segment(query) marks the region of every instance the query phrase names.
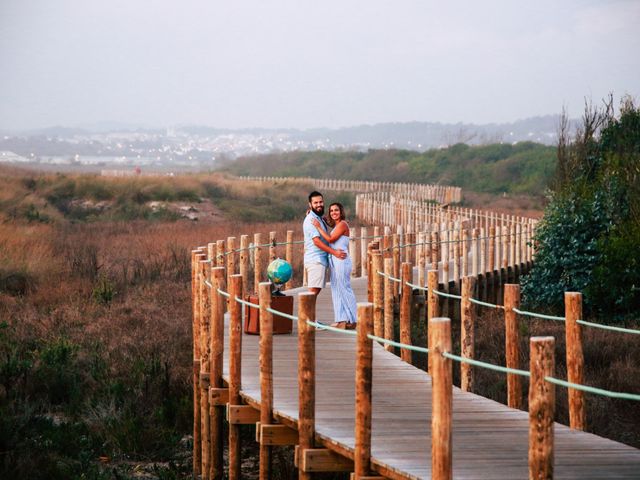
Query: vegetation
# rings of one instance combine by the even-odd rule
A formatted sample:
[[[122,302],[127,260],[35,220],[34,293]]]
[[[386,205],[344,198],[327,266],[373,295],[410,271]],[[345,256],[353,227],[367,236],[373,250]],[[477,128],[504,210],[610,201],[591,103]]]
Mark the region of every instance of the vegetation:
[[[238,210],[260,211],[252,199],[265,194],[260,185],[238,186],[220,176],[161,178],[112,179],[90,176],[42,175],[2,167],[0,182],[0,478],[58,479],[157,478],[190,478],[190,434],[192,426],[190,248],[215,239],[246,233],[279,231],[298,228],[296,223],[245,223],[227,220],[224,213],[212,220],[194,222],[175,215],[170,218],[139,215],[120,217],[115,212],[119,204],[152,209],[145,202],[159,199],[220,205],[226,191]],[[275,207],[285,195],[299,220],[306,205],[306,190],[296,195],[286,188],[273,189],[272,219],[282,215]],[[84,203],[109,202],[109,207],[96,209],[89,215],[77,213]]]
[[[457,144],[447,148],[429,150],[423,153],[405,150],[370,150],[366,152],[299,152],[242,158],[227,167],[226,171],[239,175],[274,176],[305,176],[325,178],[364,179],[377,181],[435,183],[460,186],[464,189],[480,192],[543,195],[553,174],[556,160],[554,148],[529,142],[514,144],[494,144],[482,146],[471,146],[464,144]]]
[[[186,175],[177,177],[161,176],[145,176],[122,178],[103,177],[95,175],[29,174],[7,170],[0,199],[0,213],[10,220],[45,223],[69,220],[74,222],[119,221],[147,220],[159,222],[176,220],[184,216],[180,206],[207,206],[227,217],[246,222],[291,221],[299,218],[304,209],[310,186],[284,183],[273,185],[267,185],[235,182],[220,174],[208,175]],[[344,195],[339,196],[347,208],[353,208],[353,195]]]
[[[532,273],[523,281],[523,296],[530,305],[537,307],[549,306],[559,309],[562,304],[564,291],[579,291],[584,293],[585,304],[592,313],[606,316],[607,321],[618,320],[635,313],[640,303],[640,177],[638,167],[640,163],[640,109],[628,98],[622,102],[619,116],[615,117],[611,99],[600,109],[587,106],[582,127],[571,144],[563,134],[558,150],[558,165],[549,204],[536,236],[536,260]]]

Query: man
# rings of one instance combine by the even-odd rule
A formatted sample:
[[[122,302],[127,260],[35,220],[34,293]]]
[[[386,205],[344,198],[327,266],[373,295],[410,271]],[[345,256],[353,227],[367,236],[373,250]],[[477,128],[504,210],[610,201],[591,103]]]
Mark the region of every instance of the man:
[[[324,202],[322,194],[316,191],[312,191],[309,195],[308,199],[309,203],[309,211],[303,223],[304,243],[304,266],[307,277],[307,284],[309,291],[317,296],[324,287],[326,280],[326,272],[329,264],[328,259],[328,255],[334,255],[343,260],[347,254],[344,250],[336,250],[330,247],[328,243],[323,239],[317,229],[312,223],[312,219],[317,219],[326,232],[327,227],[322,217],[324,213]]]

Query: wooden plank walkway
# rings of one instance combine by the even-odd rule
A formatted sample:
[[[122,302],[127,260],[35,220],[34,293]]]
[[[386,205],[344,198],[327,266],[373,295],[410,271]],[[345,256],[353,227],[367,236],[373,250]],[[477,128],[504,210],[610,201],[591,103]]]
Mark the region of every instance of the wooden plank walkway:
[[[396,356],[374,343],[372,454],[372,463],[379,472],[391,478],[430,478],[431,379],[428,374],[402,361]],[[483,397],[454,388],[453,407],[453,476],[457,479],[526,479],[528,475],[528,412],[513,409]],[[316,437],[323,445],[353,459],[354,444],[355,366],[355,337],[326,331],[316,331]],[[640,450],[555,423],[555,479],[640,479]],[[297,362],[297,337],[294,329],[293,335],[275,335],[273,349],[274,413],[277,420],[295,427],[298,413]],[[260,399],[258,336],[242,335],[242,396],[247,403],[258,406]],[[317,300],[317,320],[327,324],[333,321],[330,289],[326,288]],[[366,299],[366,279],[359,278],[352,281],[358,299]],[[224,378],[228,382],[228,330],[225,336]],[[287,292],[297,298],[297,292],[306,290],[297,289]]]

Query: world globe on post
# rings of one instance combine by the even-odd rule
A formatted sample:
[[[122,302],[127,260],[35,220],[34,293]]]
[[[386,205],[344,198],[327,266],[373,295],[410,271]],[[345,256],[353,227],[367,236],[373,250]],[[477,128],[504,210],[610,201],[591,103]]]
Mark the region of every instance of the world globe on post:
[[[292,275],[292,268],[289,262],[280,258],[277,258],[270,263],[267,268],[267,276],[269,280],[273,283],[276,288],[277,293],[282,286],[282,285],[289,281]]]

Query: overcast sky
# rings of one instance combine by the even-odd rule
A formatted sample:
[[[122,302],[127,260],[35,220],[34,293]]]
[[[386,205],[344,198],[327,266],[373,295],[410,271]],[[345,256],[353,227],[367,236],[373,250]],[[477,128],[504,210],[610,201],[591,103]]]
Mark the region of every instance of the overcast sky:
[[[147,0],[0,0],[0,128],[11,130],[55,125],[74,126],[110,121],[151,126],[198,124],[220,127],[333,127],[384,122],[424,121],[489,123],[506,122],[538,115],[559,113],[565,105],[572,116],[579,116],[586,96],[598,101],[612,91],[616,98],[628,93],[640,100],[640,0],[435,1],[431,0],[249,0]]]

